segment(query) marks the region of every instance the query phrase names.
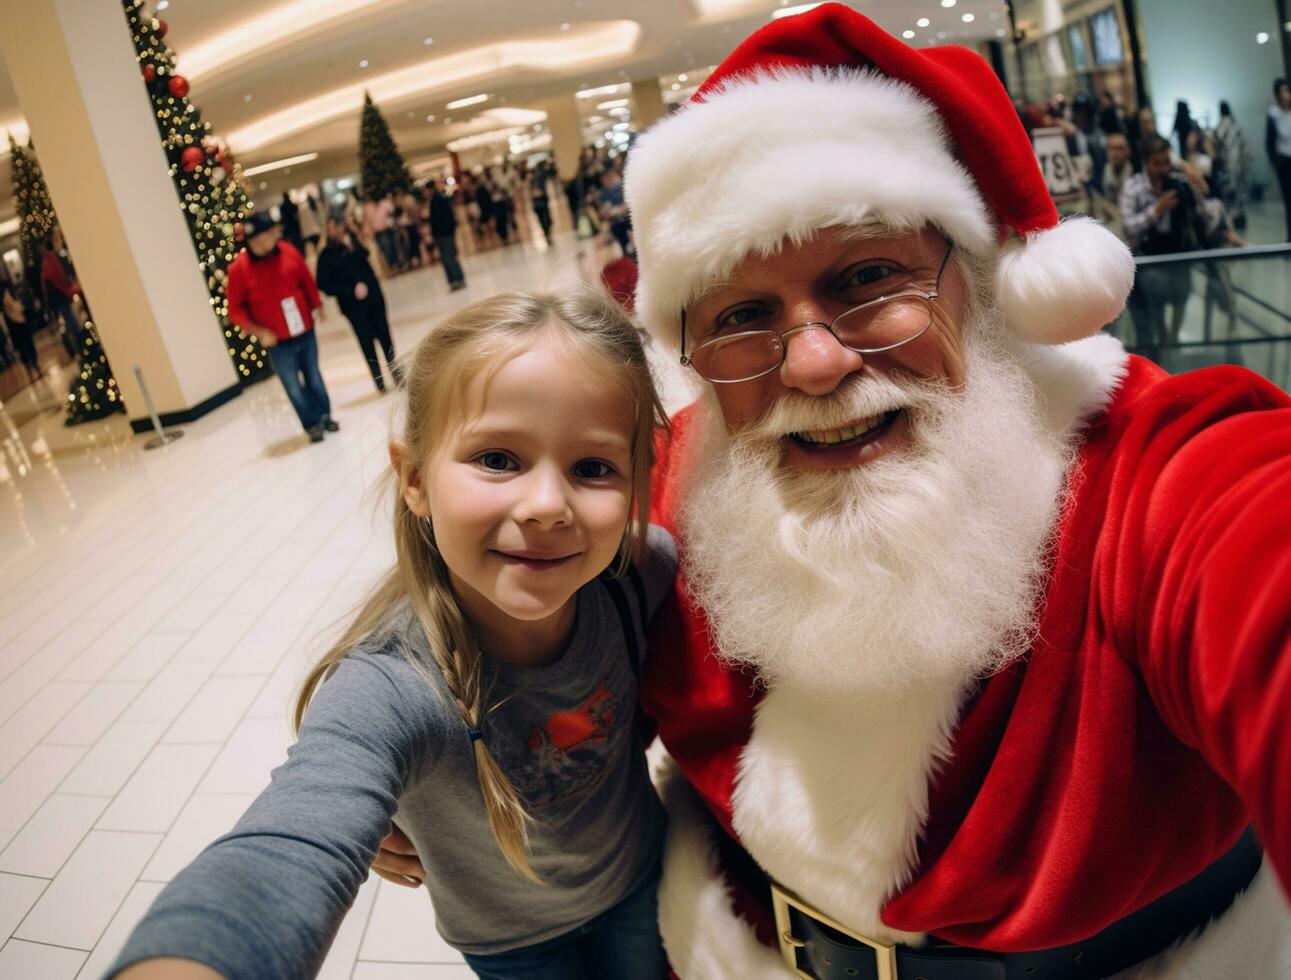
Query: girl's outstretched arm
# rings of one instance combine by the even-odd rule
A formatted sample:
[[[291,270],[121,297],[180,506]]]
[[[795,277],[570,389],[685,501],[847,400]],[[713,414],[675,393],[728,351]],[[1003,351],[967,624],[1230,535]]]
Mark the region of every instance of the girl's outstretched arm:
[[[160,969],[159,958],[178,958],[184,970],[156,975],[210,978],[201,965],[237,979],[314,977],[385,836],[404,786],[417,775],[423,753],[438,742],[437,703],[425,681],[400,656],[358,654],[345,658],[315,696],[287,762],[274,772],[270,786],[257,798],[232,831],[213,843],[166,887],[128,941],[109,976],[134,963]],[[129,972],[120,976],[141,980],[150,974]]]

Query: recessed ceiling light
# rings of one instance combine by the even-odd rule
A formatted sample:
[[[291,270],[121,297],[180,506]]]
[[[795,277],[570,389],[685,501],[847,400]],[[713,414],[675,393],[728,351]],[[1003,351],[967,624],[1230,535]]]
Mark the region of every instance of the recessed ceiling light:
[[[244,97],[244,102],[248,103],[252,101],[253,97],[251,94],[245,94]]]
[[[916,31],[907,29],[903,32],[902,36],[907,39],[913,39],[916,35]]]
[[[568,31],[571,27],[570,23],[566,22],[560,24],[560,31]]]
[[[972,23],[975,19],[975,15],[971,13],[964,13],[961,18],[964,23]]]
[[[941,0],[941,6],[948,9],[954,7],[956,4],[957,0]]]
[[[995,32],[997,37],[1006,37],[1006,32],[1004,28],[997,28]]]
[[[778,10],[772,12],[772,19],[779,19],[783,17],[793,16],[807,12],[823,4],[819,3],[808,3],[791,6],[783,6]]]
[[[930,18],[925,17],[917,19],[916,23],[917,26],[923,28],[930,26]]]
[[[679,90],[681,86],[677,83],[673,83],[670,90],[675,91]]]
[[[435,114],[431,114],[426,117],[427,123],[431,123],[435,122],[436,118]]]
[[[155,8],[157,12],[161,12],[168,8],[169,4],[168,0],[158,0]]]
[[[431,46],[434,42],[433,37],[425,37],[423,43],[426,46]]]
[[[1263,45],[1269,41],[1269,34],[1265,32],[1259,32],[1256,36],[1257,44]]]
[[[369,64],[368,60],[364,59],[359,61],[358,67],[362,69],[366,69]]]
[[[452,110],[478,104],[486,101],[490,98],[489,94],[484,93],[455,100],[446,104],[447,109]]]
[[[688,76],[685,74],[678,74],[678,82],[684,82],[688,81]]]
[[[446,116],[443,121],[445,124],[449,124],[453,121],[452,120],[451,118]]]

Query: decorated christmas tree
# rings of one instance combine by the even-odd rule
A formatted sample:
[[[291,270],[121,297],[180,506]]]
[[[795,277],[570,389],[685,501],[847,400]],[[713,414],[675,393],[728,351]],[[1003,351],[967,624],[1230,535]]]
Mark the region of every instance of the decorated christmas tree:
[[[23,260],[29,268],[39,268],[47,241],[56,223],[54,208],[40,167],[31,148],[24,148],[17,144],[10,133],[9,140],[16,214],[19,220],[19,236]]]
[[[368,93],[365,93],[364,107],[361,118],[359,152],[361,194],[364,200],[378,200],[392,193],[407,191],[412,187],[412,181],[386,121]]]
[[[122,0],[134,43],[141,74],[152,100],[163,147],[167,154],[179,201],[192,235],[199,265],[206,278],[211,303],[224,333],[229,354],[242,380],[249,382],[271,374],[265,351],[254,338],[244,338],[228,320],[226,292],[227,268],[241,248],[241,223],[251,208],[238,166],[227,157],[224,149],[209,134],[210,124],[202,121],[199,109],[188,99],[189,83],[178,70],[176,56],[164,41],[168,29],[165,21],[145,14],[143,0]]]
[[[43,174],[33,149],[19,147],[9,135],[16,212],[19,222],[19,233],[24,262],[31,268],[39,268],[44,256],[47,241],[58,222]],[[83,322],[77,372],[69,387],[66,425],[73,425],[102,418],[125,409],[120,392],[92,321]]]
[[[69,387],[67,412],[63,424],[70,426],[102,418],[126,410],[93,321],[87,319],[83,325],[82,342],[79,360],[79,371]]]

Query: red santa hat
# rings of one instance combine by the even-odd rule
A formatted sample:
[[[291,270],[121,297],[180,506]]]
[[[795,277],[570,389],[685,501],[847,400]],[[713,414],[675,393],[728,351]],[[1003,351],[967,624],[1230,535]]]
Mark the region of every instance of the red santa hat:
[[[1060,222],[1034,151],[1005,89],[982,57],[956,45],[915,50],[848,7],[829,2],[806,13],[775,20],[749,37],[713,72],[688,104],[641,135],[629,156],[625,187],[640,259],[637,310],[652,333],[677,345],[681,308],[750,253],[772,254],[787,239],[800,242],[822,227],[877,221],[896,230],[935,226],[969,254],[999,257],[995,300],[1014,333],[1034,343],[1058,344],[1092,335],[1120,314],[1132,283],[1135,265],[1126,246],[1098,222],[1078,216]]]

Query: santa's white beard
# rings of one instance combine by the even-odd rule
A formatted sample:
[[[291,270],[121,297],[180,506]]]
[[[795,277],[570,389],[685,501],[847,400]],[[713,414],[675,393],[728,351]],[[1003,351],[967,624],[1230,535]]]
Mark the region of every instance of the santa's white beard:
[[[1001,334],[994,317],[982,317],[965,329],[966,384],[961,388],[899,376],[863,376],[826,398],[789,394],[751,428],[728,435],[714,400],[707,398],[680,517],[687,585],[709,618],[722,659],[752,667],[768,686],[790,685],[821,697],[889,696],[922,685],[956,685],[993,672],[1028,649],[1044,575],[1046,546],[1060,508],[1069,456],[1068,434],[1045,431],[1034,384],[1008,351],[982,338]],[[909,446],[844,472],[790,471],[780,465],[781,437],[789,431],[829,429],[894,407],[905,405],[911,426]]]

